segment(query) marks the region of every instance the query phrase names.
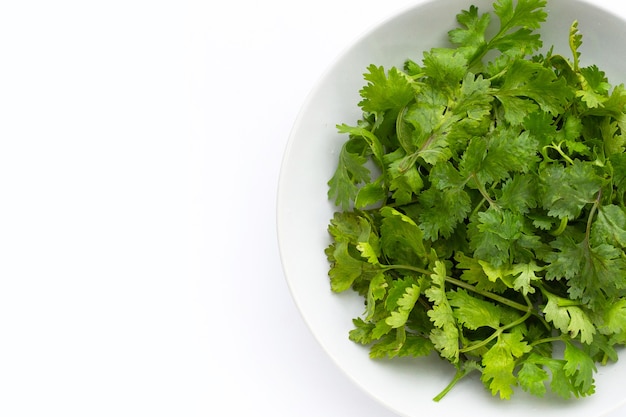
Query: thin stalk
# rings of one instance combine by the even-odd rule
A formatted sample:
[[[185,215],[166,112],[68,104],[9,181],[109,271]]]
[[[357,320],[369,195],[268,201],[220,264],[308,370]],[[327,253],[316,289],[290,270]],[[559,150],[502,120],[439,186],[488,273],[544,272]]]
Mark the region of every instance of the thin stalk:
[[[526,313],[532,310],[532,307],[518,303],[507,298],[491,292],[480,290],[474,286],[463,281],[450,277],[446,277],[446,281],[452,284],[476,293],[510,307]]]
[[[487,291],[481,290],[470,284],[452,277],[446,276],[445,278],[446,282],[465,289],[491,299],[505,305],[523,312],[526,313],[532,311],[532,306],[521,304],[496,294]],[[381,267],[386,270],[391,269],[402,269],[409,270],[423,274],[429,275],[433,272],[423,268],[416,267],[409,265],[387,265]]]
[[[471,173],[471,177],[474,181],[478,189],[478,190],[483,197],[491,206],[495,208],[499,208],[495,201],[492,199],[479,181],[477,176],[476,173]]]
[[[600,201],[602,196],[602,189],[600,189],[598,193],[598,195],[590,211],[587,221],[585,237],[585,239],[588,243],[590,237],[592,222],[593,224],[593,218],[599,206]]]
[[[476,206],[470,215],[469,218],[473,218],[476,214],[482,207],[487,200],[483,197],[479,203]]]
[[[517,320],[506,325],[498,328],[492,335],[482,341],[466,347],[459,350],[460,353],[468,352],[485,346],[494,339],[503,333],[503,332],[520,324],[527,320],[531,314],[530,309],[526,314]]]
[[[568,224],[568,217],[566,216],[562,218],[559,227],[555,230],[550,232],[550,234],[554,236],[558,236],[564,232]]]
[[[546,330],[550,331],[552,328],[542,315],[535,311],[533,307],[533,303],[530,299],[527,294],[523,294],[523,296],[527,304],[532,311],[532,313],[535,317],[539,319],[539,321],[543,324],[546,329]]]
[[[552,143],[552,144],[545,147],[543,148],[551,148],[557,151],[563,159],[565,159],[570,165],[574,164],[573,160],[566,154],[565,154],[561,148],[561,143],[557,144]]]
[[[560,336],[554,336],[556,337],[551,337],[540,339],[530,343],[531,348],[540,344],[547,343],[562,341],[564,341],[564,338]]]
[[[468,370],[464,369],[458,369],[450,383],[436,396],[433,399],[433,401],[438,402],[445,397],[459,381],[467,375],[472,369]]]

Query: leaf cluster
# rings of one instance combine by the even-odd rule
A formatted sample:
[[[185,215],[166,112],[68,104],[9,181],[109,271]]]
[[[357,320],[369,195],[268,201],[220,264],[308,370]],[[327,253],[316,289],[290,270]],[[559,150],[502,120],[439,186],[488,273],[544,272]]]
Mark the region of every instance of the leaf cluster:
[[[594,376],[598,366],[617,359],[617,349],[626,342],[626,219],[625,86],[612,86],[597,65],[581,65],[582,36],[575,21],[569,29],[569,53],[540,52],[543,46],[537,30],[546,19],[545,0],[496,0],[492,13],[482,13],[474,6],[457,14],[458,27],[449,32],[450,46],[425,51],[421,61],[407,60],[403,68],[370,65],[364,75],[366,85],[360,90],[362,117],[355,125],[340,124],[337,129],[346,136],[336,170],[329,182],[329,197],[339,207],[328,227],[333,243],[326,249],[331,287],[335,293],[351,289],[364,296],[364,315],[356,318],[349,339],[369,347],[371,358],[438,355],[458,370],[454,380],[435,399],[440,400],[460,378],[475,370],[490,393],[509,400],[516,387],[540,397],[549,391],[564,398],[588,396],[595,391]]]

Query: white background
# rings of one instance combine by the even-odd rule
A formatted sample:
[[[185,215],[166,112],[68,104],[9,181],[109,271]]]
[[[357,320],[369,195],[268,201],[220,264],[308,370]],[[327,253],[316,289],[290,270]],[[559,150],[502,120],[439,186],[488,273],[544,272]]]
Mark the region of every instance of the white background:
[[[295,117],[308,92],[337,55],[372,26],[413,3],[408,0],[318,0],[314,2],[263,1],[62,1],[3,2],[0,6],[0,415],[4,417],[33,416],[330,416],[392,417],[396,416],[361,391],[327,358],[304,324],[290,296],[280,265],[275,227],[275,199],[282,155]]]

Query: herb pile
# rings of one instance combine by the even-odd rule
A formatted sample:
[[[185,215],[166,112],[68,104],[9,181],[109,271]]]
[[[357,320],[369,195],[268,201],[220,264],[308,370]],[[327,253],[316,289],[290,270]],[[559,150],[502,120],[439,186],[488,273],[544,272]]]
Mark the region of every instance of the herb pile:
[[[408,59],[402,69],[368,66],[359,104],[364,116],[353,126],[342,124],[337,129],[348,136],[340,152],[337,169],[329,182],[329,198],[340,208],[328,224],[333,243],[326,249],[331,289],[336,292],[352,289],[362,295],[366,306],[362,316],[355,318],[350,340],[368,346],[371,358],[417,357],[436,353],[456,367],[456,375],[434,400],[440,400],[462,377],[475,370],[490,393],[509,400],[516,386],[538,397],[550,392],[567,399],[594,394],[596,367],[617,360],[617,349],[626,342],[626,152],[626,91],[622,85],[612,86],[597,65],[581,66],[580,55],[582,36],[575,21],[570,27],[568,56],[555,54],[553,49],[540,53],[543,45],[537,30],[547,17],[544,0],[497,0],[492,7],[497,20],[473,6],[457,14],[458,27],[449,32],[450,47],[425,51],[421,64]],[[485,35],[491,22],[495,25],[494,36]]]

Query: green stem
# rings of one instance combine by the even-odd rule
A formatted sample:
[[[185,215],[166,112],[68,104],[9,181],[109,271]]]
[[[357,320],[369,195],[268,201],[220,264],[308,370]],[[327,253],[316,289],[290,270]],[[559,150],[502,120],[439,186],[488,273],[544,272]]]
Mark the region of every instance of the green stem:
[[[469,217],[470,219],[474,217],[476,214],[482,207],[487,200],[483,197],[479,203],[476,206],[472,212]]]
[[[565,299],[560,298],[557,303],[558,307],[579,307],[583,305],[580,301]]]
[[[530,310],[532,310],[532,314],[543,324],[546,329],[546,330],[550,331],[553,329],[550,325],[541,314],[534,310],[533,305],[533,303],[529,298],[527,294],[523,294],[523,296]]]
[[[560,143],[557,145],[553,143],[551,144],[553,145],[546,146],[552,148],[558,152],[564,160],[565,159],[569,164],[573,165],[574,163],[572,159],[566,154],[565,154],[561,148],[561,143]]]
[[[482,59],[489,51],[493,49],[493,44],[506,34],[514,25],[515,18],[510,20],[510,21],[500,27],[498,33],[478,48],[473,57],[469,61],[468,69],[471,71]]]
[[[486,345],[505,331],[518,325],[522,323],[528,319],[531,314],[530,309],[526,314],[517,320],[506,325],[498,328],[492,335],[482,341],[458,350],[462,353],[471,351],[482,347]]]
[[[418,158],[420,153],[419,154],[419,150],[409,155],[404,157],[404,158],[401,162],[398,168],[401,174],[402,173],[403,174],[407,172],[410,168],[414,166]]]
[[[445,281],[454,285],[468,290],[508,306],[526,313],[530,312],[533,308],[529,305],[524,305],[501,296],[487,291],[481,290],[470,284],[452,277],[445,276]],[[423,274],[429,275],[433,272],[423,268],[416,267],[409,265],[383,265],[381,266],[384,270],[393,269],[402,269],[409,270]]]
[[[581,306],[581,302],[579,301],[568,299],[563,298],[546,289],[545,286],[540,283],[536,283],[537,288],[539,288],[543,295],[548,298],[556,299],[558,307],[562,307]]]
[[[446,277],[446,281],[459,287],[463,288],[491,299],[505,305],[523,312],[528,312],[531,310],[531,306],[526,306],[499,295],[487,291],[481,290],[472,285],[460,280],[450,277]]]
[[[566,216],[561,219],[561,222],[559,226],[556,230],[550,232],[550,234],[554,236],[558,236],[564,232],[568,224],[568,217]]]
[[[488,78],[486,78],[487,81],[491,82],[501,77],[506,74],[509,70],[509,67],[506,67],[498,73]],[[489,90],[494,94],[499,90],[495,88]]]
[[[554,336],[556,337],[550,337],[537,340],[529,344],[532,347],[539,345],[539,344],[548,343],[560,341],[564,341],[564,338],[559,336]]]
[[[491,198],[482,185],[479,181],[477,176],[476,173],[471,173],[471,177],[474,181],[480,193],[487,202],[489,202],[490,206],[491,206],[497,209],[499,208],[493,199]]]
[[[451,381],[438,395],[433,398],[433,401],[438,402],[449,393],[456,384],[469,373],[469,371],[465,369],[458,369],[455,375]]]
[[[592,222],[593,224],[593,218],[599,206],[602,195],[602,189],[600,189],[591,209],[587,220],[585,239],[588,243],[590,237]]]

